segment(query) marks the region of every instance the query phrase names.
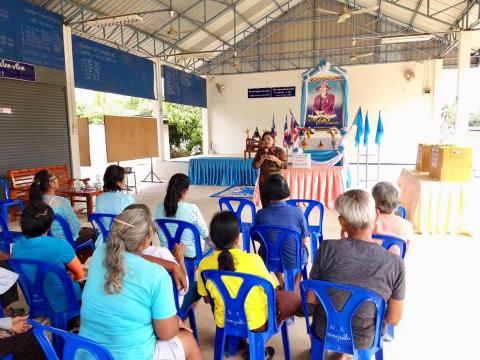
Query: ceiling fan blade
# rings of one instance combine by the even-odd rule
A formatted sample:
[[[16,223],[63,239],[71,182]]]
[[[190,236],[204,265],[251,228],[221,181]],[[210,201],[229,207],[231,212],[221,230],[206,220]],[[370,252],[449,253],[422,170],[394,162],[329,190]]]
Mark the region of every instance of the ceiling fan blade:
[[[320,8],[316,8],[318,9],[315,9],[315,11],[327,14],[336,15],[340,15],[340,13],[333,11],[325,9]]]
[[[354,60],[362,58],[369,57],[374,55],[374,53],[364,53],[366,54],[361,54],[353,55],[349,58],[352,60]]]
[[[357,10],[356,10],[349,12],[351,16],[352,15],[356,15],[360,14],[369,13],[378,10],[379,6],[377,5],[378,6],[374,6]]]
[[[349,13],[344,13],[340,14],[337,20],[337,23],[345,23],[345,21],[349,19],[351,16],[351,14]]]

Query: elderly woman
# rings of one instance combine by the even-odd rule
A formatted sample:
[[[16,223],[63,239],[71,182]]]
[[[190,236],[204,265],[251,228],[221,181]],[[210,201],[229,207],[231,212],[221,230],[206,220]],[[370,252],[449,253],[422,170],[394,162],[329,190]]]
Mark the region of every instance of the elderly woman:
[[[32,327],[26,321],[28,317],[26,317],[0,318],[0,358],[9,355],[13,355],[14,359],[31,360],[38,360],[45,359],[43,352],[35,337],[31,331],[28,330]]]
[[[372,188],[372,195],[375,201],[375,205],[377,214],[373,230],[374,233],[396,236],[405,240],[408,246],[413,234],[413,225],[408,221],[395,214],[395,211],[398,207],[400,203],[400,198],[398,190],[390,182],[379,182]],[[400,256],[400,250],[397,246],[393,246],[390,250]]]
[[[375,209],[373,200],[368,193],[362,190],[351,190],[338,197],[335,203],[335,208],[339,215],[338,219],[343,231],[349,234],[347,238],[339,240],[324,240],[319,249],[310,274],[311,279],[351,285],[368,289],[377,293],[388,303],[387,310],[384,321],[389,324],[397,325],[401,319],[403,310],[403,302],[405,294],[405,274],[403,260],[377,244],[372,238],[372,231],[375,218]],[[355,347],[360,349],[371,347],[374,335],[376,314],[375,308],[370,302],[360,307],[353,319],[352,326]],[[324,338],[325,332],[325,314],[321,305],[313,294],[308,294],[308,302],[316,305],[313,311],[313,324],[315,332],[320,338]],[[331,296],[336,308],[342,308],[349,295],[343,292],[332,292]],[[337,354],[337,359],[352,359],[347,354]]]
[[[149,246],[156,231],[154,224],[145,208],[130,205],[113,222],[107,243],[100,246],[94,253],[90,266],[88,278],[82,299],[80,335],[91,339],[105,346],[116,360],[141,359],[204,359],[190,330],[183,327],[182,322],[176,314],[171,278],[163,267],[145,260],[141,253]]]
[[[334,109],[335,98],[334,94],[328,93],[331,89],[327,82],[322,82],[319,86],[314,89],[319,92],[319,95],[315,96],[312,110],[315,113],[320,113],[327,116],[333,115],[335,114]]]
[[[262,205],[263,208],[267,207],[269,202],[264,189],[264,184],[268,177],[273,174],[281,174],[281,170],[287,168],[287,158],[283,149],[276,147],[274,138],[271,132],[264,132],[261,139],[262,143],[262,147],[257,152],[253,161],[252,165],[254,169],[260,169],[260,172],[258,181]]]

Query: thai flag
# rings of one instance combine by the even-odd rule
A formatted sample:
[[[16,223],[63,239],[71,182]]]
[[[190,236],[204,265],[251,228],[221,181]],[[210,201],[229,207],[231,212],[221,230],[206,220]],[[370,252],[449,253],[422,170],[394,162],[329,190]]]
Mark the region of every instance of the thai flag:
[[[277,134],[275,123],[274,116],[273,114],[272,121],[271,133],[274,139],[276,138]]]
[[[287,116],[286,114],[285,118],[284,129],[283,143],[285,147],[289,147],[292,145],[291,141],[291,137],[290,132],[288,127]]]
[[[291,144],[292,144],[297,140],[299,136],[299,132],[297,128],[299,127],[299,125],[295,119],[292,112],[290,110],[291,117],[290,126]]]

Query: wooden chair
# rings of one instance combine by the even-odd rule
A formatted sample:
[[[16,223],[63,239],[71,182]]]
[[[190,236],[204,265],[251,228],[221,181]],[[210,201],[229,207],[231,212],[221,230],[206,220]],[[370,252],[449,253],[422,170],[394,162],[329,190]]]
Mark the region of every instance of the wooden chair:
[[[251,158],[251,152],[256,153],[260,147],[260,141],[252,138],[246,138],[246,147],[244,151],[244,159],[246,159],[246,155],[248,152],[248,157]]]

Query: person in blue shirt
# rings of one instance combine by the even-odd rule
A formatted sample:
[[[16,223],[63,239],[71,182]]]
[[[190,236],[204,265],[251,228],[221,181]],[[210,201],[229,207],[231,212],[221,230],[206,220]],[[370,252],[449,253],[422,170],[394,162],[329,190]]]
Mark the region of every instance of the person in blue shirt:
[[[199,231],[201,237],[202,251],[205,253],[214,247],[208,235],[208,228],[204,219],[197,205],[187,202],[190,181],[187,175],[178,173],[171,177],[169,181],[165,197],[164,202],[157,205],[155,219],[163,219],[168,218],[185,221],[195,225]],[[191,231],[186,230],[182,236],[181,241],[185,246],[184,256],[188,258],[196,258],[196,252],[194,240]],[[163,232],[159,230],[158,233],[161,245],[168,248],[168,242]],[[173,232],[176,228],[173,224],[166,227]]]
[[[184,327],[176,314],[171,278],[164,268],[142,258],[142,252],[149,246],[156,231],[155,224],[150,217],[150,213],[144,208],[132,205],[116,217],[111,227],[108,241],[97,248],[91,260],[88,277],[82,298],[80,335],[93,340],[107,348],[116,360],[187,359],[203,359],[197,343],[190,331]]]
[[[54,238],[46,235],[52,225],[54,213],[50,206],[42,202],[30,203],[23,211],[20,224],[24,237],[20,238],[13,244],[12,255],[12,259],[17,259],[36,260],[55,265],[69,271],[75,280],[84,280],[85,276],[83,268],[72,247],[67,240]],[[61,283],[56,276],[52,274],[48,281],[45,282],[44,289],[46,295],[53,309],[58,312],[67,310],[67,301],[64,293],[64,289]],[[81,289],[78,282],[74,280],[73,285],[77,300],[80,300],[81,294]],[[25,268],[27,276],[34,280],[35,273]]]
[[[290,191],[287,183],[281,174],[274,174],[269,176],[264,185],[265,196],[269,199],[269,205],[257,212],[254,221],[254,225],[274,225],[288,227],[300,233],[302,240],[301,257],[302,263],[302,267],[308,263],[308,251],[306,244],[310,235],[304,215],[299,208],[287,205],[286,201],[290,195]],[[294,268],[296,259],[296,247],[294,241],[288,241],[287,239],[282,248],[282,253],[284,264],[286,268]],[[262,244],[259,250],[259,254],[265,261],[265,250]],[[276,273],[282,288],[284,284],[282,274]],[[296,275],[296,290],[301,279],[301,272]]]
[[[93,228],[87,227],[82,227],[80,221],[74,211],[69,200],[64,197],[56,195],[56,191],[59,187],[58,179],[56,175],[48,170],[44,169],[39,171],[35,175],[29,191],[29,203],[42,201],[51,207],[56,215],[60,216],[66,220],[72,233],[74,239],[76,239],[77,244],[81,244],[90,239],[96,240],[97,236]],[[57,222],[54,222],[51,230],[53,238],[65,238],[62,228]],[[91,252],[86,252],[79,255],[83,262],[91,256]]]
[[[122,193],[122,191],[125,187],[125,171],[123,167],[116,165],[111,165],[106,168],[103,178],[103,193],[96,197],[95,206],[95,211],[99,213],[104,213],[118,215],[129,205],[135,203],[135,199],[131,195]]]
[[[106,168],[103,178],[103,193],[96,197],[95,204],[95,212],[100,213],[118,215],[128,206],[136,202],[132,195],[123,193],[122,191],[125,187],[125,172],[124,168],[117,165],[111,165]],[[96,242],[97,245],[104,241],[100,232]],[[105,220],[104,224],[107,229],[110,227],[110,220]]]

